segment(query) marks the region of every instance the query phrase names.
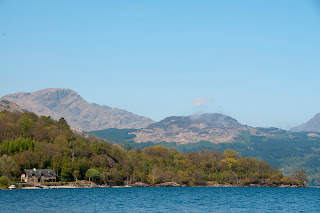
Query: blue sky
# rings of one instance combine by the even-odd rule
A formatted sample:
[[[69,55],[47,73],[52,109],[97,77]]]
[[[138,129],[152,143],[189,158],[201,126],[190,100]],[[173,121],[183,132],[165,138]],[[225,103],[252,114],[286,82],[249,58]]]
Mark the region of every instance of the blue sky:
[[[68,88],[73,89],[89,102],[121,108],[158,121],[168,116],[219,112],[233,117],[242,123],[252,126],[274,126],[286,129],[300,124],[308,120],[320,111],[320,2],[315,0],[270,0],[190,1],[184,0],[152,1],[79,1],[32,1],[0,0],[0,96],[21,91],[30,92],[46,88]]]

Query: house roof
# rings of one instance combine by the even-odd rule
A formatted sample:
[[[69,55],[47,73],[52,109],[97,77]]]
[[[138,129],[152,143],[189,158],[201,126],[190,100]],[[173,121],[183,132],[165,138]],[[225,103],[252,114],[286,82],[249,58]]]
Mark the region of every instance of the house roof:
[[[57,176],[54,170],[48,169],[25,169],[24,171],[28,176],[32,176],[33,175],[38,178],[42,176],[42,175],[47,178],[55,177]]]

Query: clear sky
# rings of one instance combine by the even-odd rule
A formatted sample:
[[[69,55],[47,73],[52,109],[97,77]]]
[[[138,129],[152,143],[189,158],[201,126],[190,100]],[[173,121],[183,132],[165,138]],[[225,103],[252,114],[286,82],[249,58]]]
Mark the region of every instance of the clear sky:
[[[158,121],[168,116],[218,112],[231,116],[240,122],[252,126],[274,126],[287,129],[307,121],[320,111],[320,2],[316,0],[231,0],[221,1],[208,0],[192,1],[184,0],[138,1],[90,0],[46,1],[0,0],[0,96],[22,91],[30,92],[46,88],[69,88],[74,90],[89,102],[121,108]]]

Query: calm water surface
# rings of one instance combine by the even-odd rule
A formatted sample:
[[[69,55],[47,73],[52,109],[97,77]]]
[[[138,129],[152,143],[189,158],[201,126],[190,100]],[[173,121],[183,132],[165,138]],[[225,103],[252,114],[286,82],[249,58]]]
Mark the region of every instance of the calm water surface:
[[[5,190],[0,190],[0,212],[320,212],[320,188],[306,188],[302,189],[288,188],[216,188],[196,187],[194,188],[107,188],[85,189],[54,189],[32,190],[17,190],[13,191]]]

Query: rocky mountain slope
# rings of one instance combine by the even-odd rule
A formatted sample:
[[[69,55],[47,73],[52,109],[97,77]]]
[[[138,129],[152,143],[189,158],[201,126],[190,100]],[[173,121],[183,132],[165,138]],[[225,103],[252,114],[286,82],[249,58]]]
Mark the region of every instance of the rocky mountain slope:
[[[168,117],[161,121],[156,123],[151,124],[144,129],[139,130],[132,133],[136,136],[134,139],[135,142],[150,142],[158,143],[163,141],[170,142],[177,142],[178,144],[193,143],[201,141],[208,141],[213,143],[217,143],[234,142],[235,138],[239,136],[243,131],[247,131],[254,134],[258,131],[254,128],[242,125],[236,120],[228,116],[223,115],[221,114],[216,113],[212,114],[206,114],[190,116],[178,116]]]
[[[18,112],[24,112],[26,111],[14,103],[4,99],[0,99],[0,112],[3,111]]]
[[[297,132],[320,132],[320,113],[317,113],[312,119],[305,123],[301,125],[290,129],[290,131]]]
[[[142,128],[154,123],[151,119],[133,114],[133,113],[120,109],[107,106],[103,106],[96,104],[91,104],[86,101],[77,93],[70,89],[46,89],[30,93],[22,92],[6,95],[3,98],[13,102],[23,108],[38,115],[50,116],[54,119],[59,119],[62,117],[66,119],[69,125],[75,129],[88,131],[112,128],[135,128],[137,129]]]

